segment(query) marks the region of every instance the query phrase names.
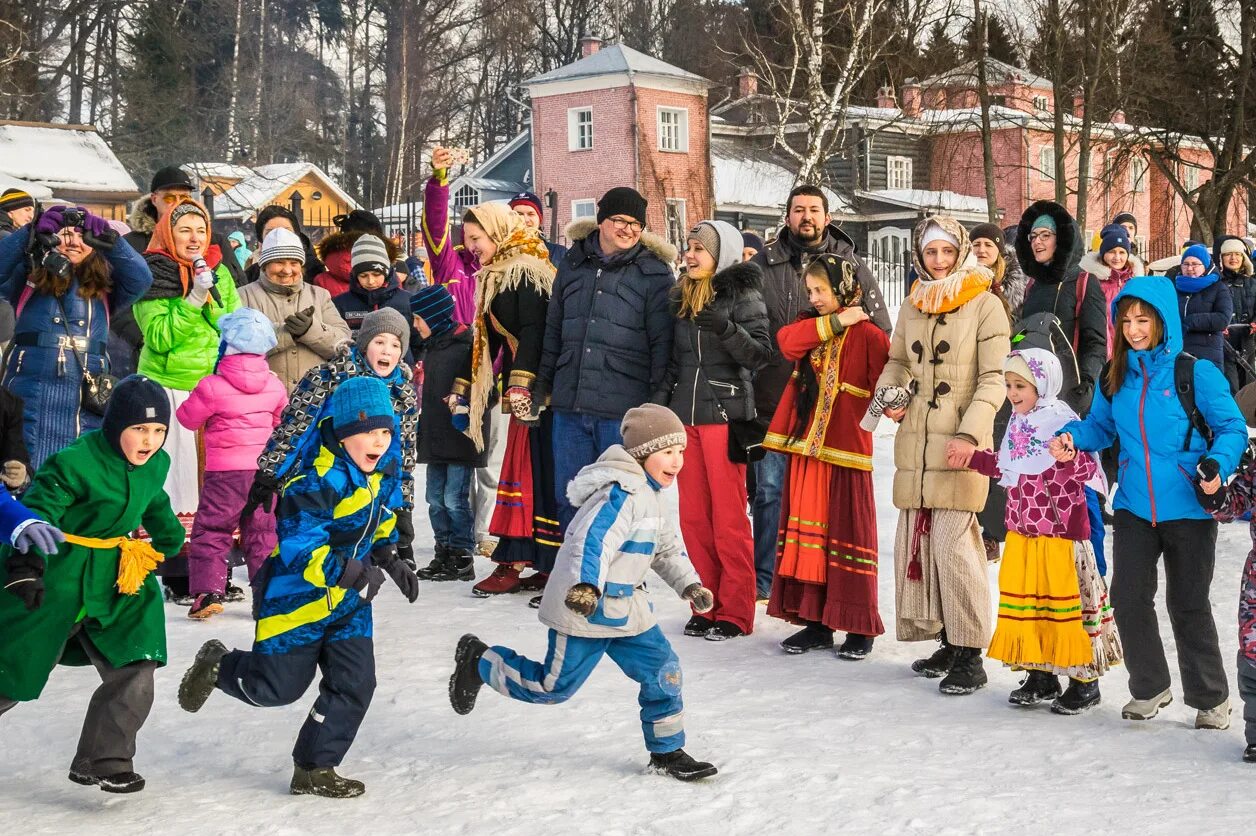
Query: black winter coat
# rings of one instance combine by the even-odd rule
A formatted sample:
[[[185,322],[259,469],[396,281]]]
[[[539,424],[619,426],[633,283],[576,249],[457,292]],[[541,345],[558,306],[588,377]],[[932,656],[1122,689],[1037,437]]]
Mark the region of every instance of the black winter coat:
[[[701,330],[691,318],[678,318],[679,294],[673,290],[672,311],[675,318],[672,356],[662,387],[651,400],[669,406],[685,424],[692,426],[750,420],[757,417],[752,376],[772,356],[774,341],[769,332],[767,312],[762,293],[762,272],[758,265],[749,262],[736,264],[716,274],[712,280],[716,295],[707,308],[725,315],[730,321],[723,333]]]
[[[349,291],[333,298],[333,303],[355,336],[366,315],[383,307],[389,307],[398,311],[406,322],[413,323],[413,317],[410,310],[410,300],[411,294],[399,287],[395,276],[390,274],[385,286],[376,290],[370,291],[363,289],[355,278],[351,279]],[[416,331],[411,327],[410,348],[405,357],[407,362],[414,363],[415,349],[421,339]]]
[[[1212,361],[1224,375],[1225,369],[1224,346],[1225,330],[1231,323],[1234,310],[1231,295],[1224,281],[1219,279],[1195,293],[1186,293],[1181,290],[1177,293],[1183,328],[1183,350],[1198,358]]]
[[[468,436],[453,427],[452,416],[445,399],[453,388],[455,379],[469,365],[472,349],[472,331],[464,326],[457,326],[455,330],[417,342],[417,357],[422,362],[424,376],[421,391],[421,415],[417,437],[417,461],[421,464],[451,464],[481,467],[486,465],[488,451],[477,453],[474,444]],[[485,410],[483,417],[483,438],[489,437],[489,411]]]
[[[781,328],[794,322],[800,313],[810,307],[803,277],[807,252],[793,240],[787,227],[782,227],[778,235],[750,260],[763,269],[763,294],[766,307],[772,344],[772,357],[754,376],[755,395],[758,414],[770,420],[776,409],[794,369],[794,362],[784,359],[775,338]],[[875,277],[858,256],[853,240],[833,222],[826,227],[826,247],[815,252],[828,252],[852,259],[857,265],[856,277],[863,291],[863,305],[873,323],[888,334],[892,329],[889,313]]]
[[[670,264],[675,260],[676,249],[648,231],[634,249],[605,261],[599,249],[596,223],[588,219],[572,223],[566,231],[573,244],[559,266],[548,310],[537,390],[550,396],[552,408],[617,420],[629,410],[648,402],[653,394],[661,389],[671,355],[673,324],[668,295],[675,282]]]
[[[1256,277],[1250,276],[1240,272],[1222,269],[1220,273],[1222,282],[1230,291],[1233,307],[1232,323],[1249,324],[1256,320]]]
[[[1088,277],[1079,311],[1077,293],[1083,245],[1076,223],[1066,209],[1051,201],[1036,201],[1025,211],[1018,226],[1016,238],[1016,254],[1022,270],[1033,284],[1026,293],[1021,314],[1022,320],[1044,312],[1054,314],[1061,324],[1053,342],[1065,376],[1060,397],[1079,414],[1086,415],[1090,406],[1094,387],[1107,360],[1107,317],[1103,292],[1098,280]],[[1034,257],[1029,240],[1031,225],[1042,214],[1052,216],[1057,226],[1057,246],[1052,262],[1039,264]]]

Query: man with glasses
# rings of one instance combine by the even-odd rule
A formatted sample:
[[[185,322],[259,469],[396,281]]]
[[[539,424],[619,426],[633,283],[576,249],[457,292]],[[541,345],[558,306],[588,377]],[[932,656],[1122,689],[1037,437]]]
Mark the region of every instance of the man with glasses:
[[[598,203],[596,222],[585,218],[567,227],[572,249],[560,261],[547,316],[545,339],[537,384],[539,391],[549,393],[553,415],[554,484],[562,527],[567,526],[575,512],[567,500],[566,487],[581,468],[594,462],[608,447],[622,442],[619,428],[625,412],[646,402],[661,385],[671,353],[673,326],[667,295],[675,280],[670,266],[676,259],[676,249],[661,238],[645,231],[647,200],[631,187],[616,187],[607,192]]]

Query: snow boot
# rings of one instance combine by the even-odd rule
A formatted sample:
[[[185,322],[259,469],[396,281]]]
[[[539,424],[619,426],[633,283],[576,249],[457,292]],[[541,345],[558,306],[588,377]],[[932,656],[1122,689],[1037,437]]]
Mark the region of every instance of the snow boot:
[[[684,630],[684,635],[692,637],[703,637],[715,625],[715,621],[702,615],[694,614],[685,625]]]
[[[682,781],[692,781],[713,776],[718,772],[717,768],[709,763],[697,761],[681,749],[666,753],[652,753],[650,759],[649,770],[657,774],[664,774]]]
[[[528,606],[533,609],[540,609],[543,599],[543,595],[538,595],[529,599]]]
[[[224,609],[223,604],[223,597],[215,593],[205,593],[197,596],[188,613],[189,619],[205,620],[222,613]]]
[[[105,776],[94,775],[71,768],[68,777],[74,783],[86,786],[99,786],[102,791],[119,794],[135,793],[143,790],[146,784],[145,779],[137,773],[130,771],[117,773]]]
[[[927,678],[937,678],[945,676],[950,670],[955,660],[957,649],[947,641],[944,629],[940,635],[940,648],[927,658],[914,661],[911,666],[912,670],[918,674]]]
[[[1020,686],[1009,694],[1008,702],[1014,705],[1023,706],[1034,706],[1044,701],[1055,700],[1061,695],[1061,689],[1057,676],[1043,671],[1029,670],[1027,677]]]
[[[434,548],[434,556],[431,562],[427,566],[417,570],[415,574],[421,580],[426,580],[430,581],[444,578],[437,578],[438,575],[444,574],[449,557],[449,551],[447,546],[443,544],[437,543]]]
[[[1230,724],[1231,707],[1228,698],[1215,708],[1206,710],[1198,710],[1194,728],[1199,729],[1227,730]]]
[[[734,638],[741,637],[746,635],[745,631],[737,625],[727,621],[716,620],[710,630],[705,634],[705,638],[710,641],[723,641]]]
[[[837,657],[844,660],[856,661],[864,659],[871,653],[874,643],[874,637],[853,633],[848,633],[843,643],[836,652]]]
[[[219,641],[215,639],[206,642],[198,652],[191,666],[184,675],[179,687],[178,696],[180,707],[189,712],[195,713],[200,709],[216,687],[221,661],[229,650]]]
[[[549,573],[536,572],[530,575],[520,578],[520,591],[539,592],[544,590],[548,581]]]
[[[833,631],[821,624],[808,624],[806,627],[782,641],[779,646],[788,654],[802,654],[814,650],[832,649],[834,643],[833,638]]]
[[[446,553],[446,561],[442,570],[435,574],[432,579],[436,581],[470,581],[475,579],[474,557],[465,550],[449,548]]]
[[[456,713],[462,715],[469,714],[474,708],[478,692],[484,683],[479,673],[478,664],[484,652],[489,648],[473,634],[466,634],[459,640],[455,653],[455,669],[449,680],[449,696],[451,704]]]
[[[498,564],[492,574],[472,587],[472,594],[476,597],[484,598],[496,595],[515,593],[521,589],[520,569],[512,564]]]
[[[939,684],[940,692],[947,695],[970,695],[987,684],[987,676],[982,665],[982,653],[980,648],[956,646],[954,661],[948,673]]]
[[[1243,756],[1243,761],[1249,763],[1256,763],[1256,744],[1248,744],[1245,749]]]
[[[235,603],[243,602],[246,596],[244,591],[241,587],[234,585],[229,578],[226,583],[225,590],[223,597],[224,602]]]
[[[1093,708],[1100,704],[1101,698],[1098,680],[1084,681],[1071,678],[1069,686],[1062,696],[1054,700],[1051,709],[1054,713],[1068,716],[1080,714]]]
[[[1166,690],[1146,700],[1133,698],[1122,708],[1122,718],[1129,720],[1148,720],[1154,718],[1158,713],[1160,709],[1165,707],[1172,703],[1173,698],[1170,689]]]
[[[366,788],[362,782],[342,777],[332,767],[307,769],[295,765],[289,791],[293,795],[314,795],[329,798],[355,798],[364,794]]]

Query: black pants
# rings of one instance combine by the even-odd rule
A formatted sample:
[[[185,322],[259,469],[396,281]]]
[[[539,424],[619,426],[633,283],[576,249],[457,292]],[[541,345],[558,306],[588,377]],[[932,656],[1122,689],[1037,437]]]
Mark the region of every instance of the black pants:
[[[1200,711],[1215,708],[1228,698],[1228,688],[1209,596],[1214,571],[1217,524],[1214,520],[1179,520],[1159,522],[1157,526],[1123,509],[1115,514],[1111,601],[1124,648],[1131,695],[1137,699],[1148,699],[1170,687],[1171,679],[1159,631],[1154,601],[1158,585],[1158,562],[1163,554],[1166,580],[1166,601],[1176,646],[1185,704]]]
[[[1245,736],[1246,742],[1250,745],[1256,745],[1256,666],[1240,651],[1238,658],[1238,678],[1239,692],[1244,703]]]
[[[81,624],[75,628],[67,642],[78,642],[98,672],[102,682],[92,695],[84,720],[77,751],[71,766],[74,771],[87,775],[106,776],[132,771],[138,733],[149,715],[154,700],[154,672],[158,664],[148,660],[115,667],[105,658],[81,629]],[[18,702],[0,696],[0,715],[13,708]]]

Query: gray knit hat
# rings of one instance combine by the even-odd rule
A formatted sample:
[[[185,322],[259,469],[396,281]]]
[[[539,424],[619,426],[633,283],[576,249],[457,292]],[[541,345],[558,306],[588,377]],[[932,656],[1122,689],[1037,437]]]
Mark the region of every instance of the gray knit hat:
[[[363,353],[375,336],[385,333],[397,336],[401,345],[401,354],[405,354],[409,351],[410,333],[410,325],[402,315],[395,308],[383,307],[368,314],[364,317],[355,337],[355,344]]]
[[[643,461],[654,453],[675,445],[685,446],[686,442],[686,432],[683,424],[673,411],[666,407],[649,403],[629,410],[625,415],[621,425],[621,432],[627,453],[639,461]]]
[[[296,234],[289,230],[281,227],[277,227],[268,232],[263,241],[258,259],[259,266],[264,266],[271,261],[282,260],[296,260],[304,265],[306,258],[305,248],[302,241]]]
[[[369,234],[363,234],[354,242],[351,252],[351,275],[355,277],[364,271],[376,271],[388,276],[390,260],[385,242],[376,236]]]
[[[713,261],[718,264],[720,260],[721,244],[719,233],[714,226],[705,222],[697,224],[688,234],[687,240],[697,240],[711,256]]]

